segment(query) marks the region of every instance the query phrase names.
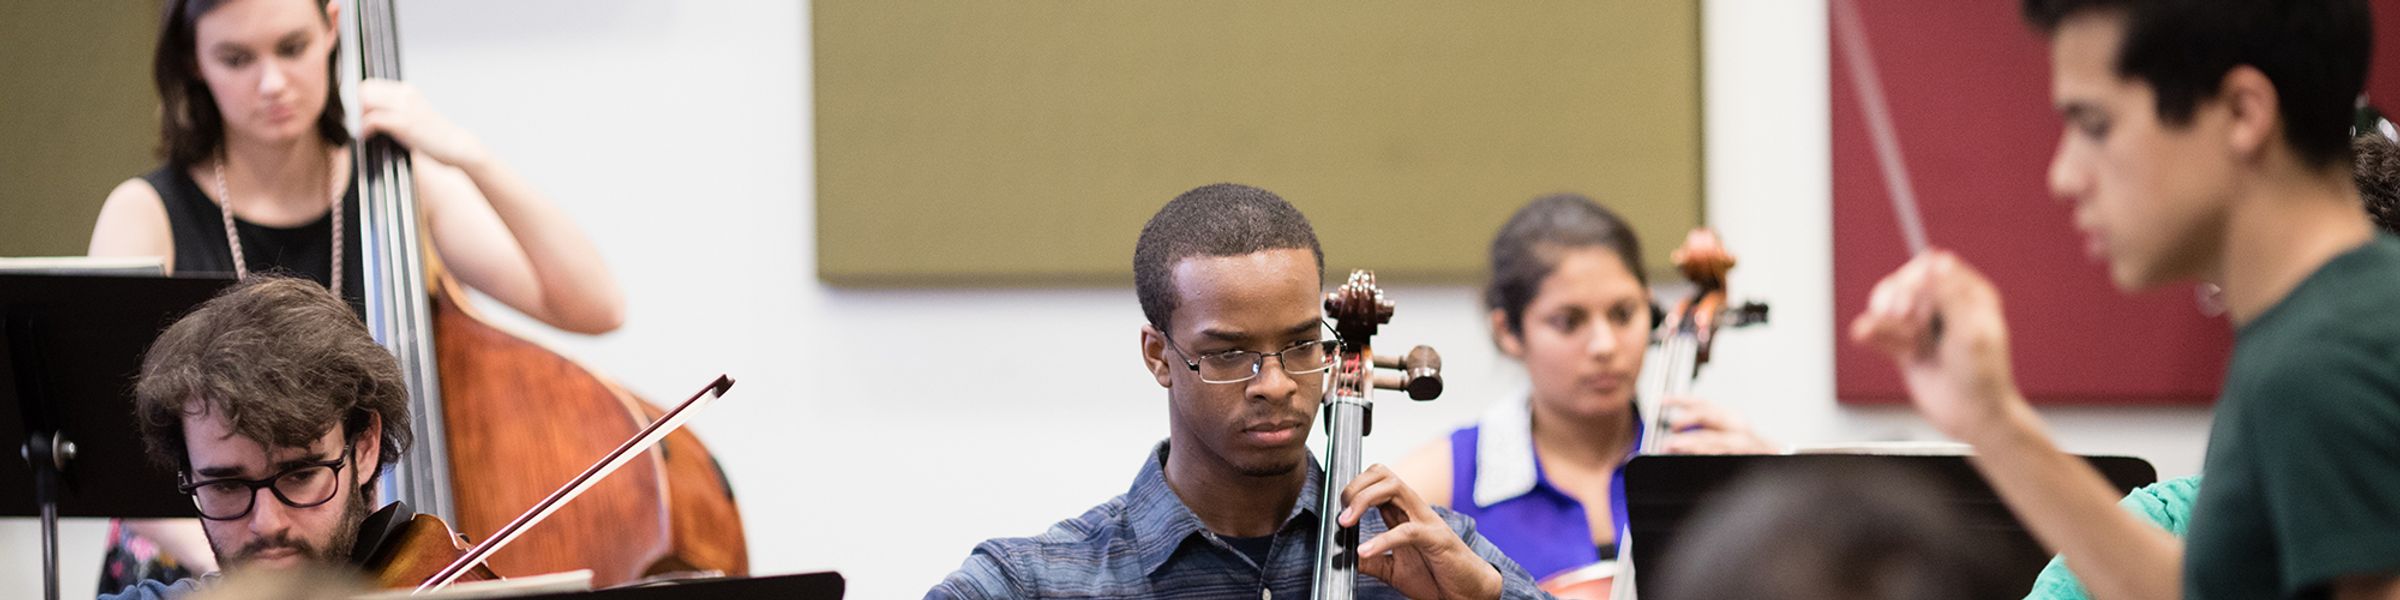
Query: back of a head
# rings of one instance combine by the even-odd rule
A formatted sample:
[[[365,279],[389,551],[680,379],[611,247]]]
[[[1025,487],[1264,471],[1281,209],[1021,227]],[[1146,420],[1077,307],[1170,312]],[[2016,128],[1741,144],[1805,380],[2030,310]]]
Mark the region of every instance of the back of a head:
[[[2353,137],[2352,145],[2355,163],[2354,176],[2365,209],[2375,224],[2385,232],[2400,235],[2400,143],[2378,132],[2370,132]]]
[[[1217,183],[1186,191],[1162,207],[1145,225],[1137,242],[1133,264],[1137,293],[1146,318],[1155,327],[1166,332],[1176,301],[1172,272],[1177,264],[1185,258],[1240,256],[1269,250],[1306,249],[1315,257],[1321,281],[1324,256],[1311,224],[1295,207],[1270,191],[1239,184]]]
[[[188,467],[183,425],[186,415],[206,414],[223,420],[233,432],[272,447],[305,447],[338,424],[348,436],[364,430],[372,413],[383,420],[380,464],[389,465],[411,442],[406,392],[395,357],[374,342],[363,323],[345,302],[318,284],[297,278],[262,276],[241,281],[177,321],[150,346],[135,387],[136,411],[142,435],[156,461],[179,470]]]
[[[1674,547],[1658,590],[1672,594],[1665,600],[1858,600],[1939,598],[1994,599],[2020,597],[2023,589],[2006,589],[1993,568],[1996,562],[1983,548],[1958,542],[1967,536],[1965,529],[1941,509],[1942,495],[1934,483],[1917,473],[1898,469],[1870,468],[1764,472],[1744,477],[1690,518],[1697,526],[1691,536]]]
[[[2048,34],[2070,19],[2099,14],[2122,15],[2126,29],[2115,63],[2118,76],[2148,84],[2155,93],[2157,114],[2166,125],[2187,125],[2200,102],[2214,98],[2228,72],[2242,64],[2258,69],[2274,86],[2287,145],[2309,166],[2322,168],[2348,163],[2349,137],[2357,96],[2363,88],[2372,47],[2372,22],[2367,0],[2023,0],[2023,15],[2032,26]]]

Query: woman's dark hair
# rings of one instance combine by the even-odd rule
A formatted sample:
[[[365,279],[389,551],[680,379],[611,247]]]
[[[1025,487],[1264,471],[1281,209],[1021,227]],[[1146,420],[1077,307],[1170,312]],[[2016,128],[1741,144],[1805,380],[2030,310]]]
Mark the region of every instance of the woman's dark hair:
[[[1623,218],[1587,197],[1575,194],[1557,194],[1537,198],[1518,210],[1499,231],[1490,245],[1490,279],[1483,294],[1487,308],[1502,311],[1511,334],[1523,334],[1523,313],[1563,257],[1576,249],[1599,248],[1612,251],[1645,289],[1648,285],[1637,237]]]
[[[158,44],[154,50],[153,77],[160,100],[161,139],[159,152],[171,165],[193,165],[205,160],[219,150],[224,141],[224,123],[219,106],[199,73],[197,41],[195,31],[197,21],[220,4],[223,0],[168,0],[164,5]],[[320,137],[331,144],[346,144],[350,138],[344,123],[345,111],[338,92],[330,83],[338,77],[338,62],[328,59],[327,75],[329,84],[325,102],[318,115],[315,128]],[[339,55],[338,39],[332,53]]]

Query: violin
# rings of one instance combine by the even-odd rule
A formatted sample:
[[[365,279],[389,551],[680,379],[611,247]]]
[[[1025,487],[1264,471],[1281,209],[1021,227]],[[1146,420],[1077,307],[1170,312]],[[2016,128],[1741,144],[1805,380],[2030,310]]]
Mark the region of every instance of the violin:
[[[370,577],[382,588],[412,588],[415,594],[436,591],[457,582],[500,579],[485,563],[501,549],[619,469],[632,462],[677,431],[710,402],[719,397],[733,385],[733,380],[721,375],[709,385],[650,424],[481,543],[468,547],[465,537],[434,515],[411,514],[404,502],[393,504],[362,523],[361,550],[353,553]]]
[[[376,588],[411,588],[433,577],[443,569],[462,558],[471,548],[466,539],[438,517],[415,513],[403,502],[396,502],[377,513],[363,524],[360,544],[365,551],[354,554],[362,571],[369,574]],[[485,565],[479,565],[460,581],[480,581],[501,579]]]
[[[1326,428],[1324,479],[1320,496],[1317,559],[1314,570],[1314,598],[1321,600],[1348,600],[1354,597],[1357,577],[1359,533],[1357,526],[1341,526],[1334,517],[1347,509],[1341,493],[1362,470],[1360,454],[1363,437],[1371,431],[1372,403],[1367,393],[1372,389],[1403,390],[1415,401],[1431,401],[1439,396],[1443,388],[1439,353],[1421,344],[1398,358],[1374,355],[1370,341],[1381,325],[1389,322],[1396,306],[1385,298],[1371,271],[1357,270],[1336,291],[1326,294],[1325,309],[1334,322],[1339,346],[1320,409]]]

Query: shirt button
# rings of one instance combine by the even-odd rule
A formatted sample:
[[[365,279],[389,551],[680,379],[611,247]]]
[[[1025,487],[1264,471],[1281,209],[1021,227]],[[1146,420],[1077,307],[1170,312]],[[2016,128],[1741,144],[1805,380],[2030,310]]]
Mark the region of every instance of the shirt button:
[[[1262,600],[1272,600],[1271,590],[1265,589],[1261,589],[1261,596]]]

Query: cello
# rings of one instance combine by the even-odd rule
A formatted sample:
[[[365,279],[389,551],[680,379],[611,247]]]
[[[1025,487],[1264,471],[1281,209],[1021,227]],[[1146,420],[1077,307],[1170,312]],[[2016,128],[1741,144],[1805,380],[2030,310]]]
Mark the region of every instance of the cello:
[[[356,154],[368,326],[376,339],[397,355],[409,389],[417,445],[393,468],[398,497],[431,514],[449,517],[466,535],[487,539],[561,483],[662,415],[659,409],[561,355],[492,326],[477,313],[435,255],[426,252],[408,150],[381,136],[360,141]],[[748,569],[746,543],[728,482],[696,435],[677,430],[656,449],[629,461],[621,475],[599,483],[582,500],[550,517],[551,524],[516,541],[517,550],[490,563],[500,573],[543,573],[590,568],[594,585],[606,587],[656,575],[696,571],[742,576]],[[395,10],[390,0],[360,0],[345,27],[361,78],[400,78]]]
[[[1347,509],[1341,493],[1362,470],[1362,438],[1371,432],[1372,402],[1369,393],[1372,389],[1405,390],[1414,401],[1436,400],[1443,388],[1440,357],[1434,349],[1419,345],[1401,357],[1378,356],[1371,350],[1371,338],[1394,314],[1395,304],[1384,297],[1371,271],[1357,270],[1335,291],[1327,294],[1324,303],[1328,316],[1334,319],[1339,348],[1320,411],[1326,427],[1325,457],[1318,515],[1340,515]],[[1340,525],[1338,518],[1320,516],[1312,597],[1318,600],[1349,600],[1355,596],[1358,564],[1359,527]]]
[[[1736,306],[1727,306],[1727,281],[1730,270],[1737,262],[1712,229],[1700,228],[1689,232],[1682,246],[1671,253],[1670,258],[1681,274],[1695,286],[1693,292],[1667,311],[1656,336],[1661,358],[1666,361],[1662,393],[1643,399],[1641,409],[1644,418],[1641,453],[1654,453],[1662,447],[1665,438],[1675,432],[1666,430],[1667,415],[1662,402],[1668,398],[1688,396],[1701,367],[1709,362],[1716,333],[1723,327],[1739,328],[1768,322],[1769,306],[1752,300]]]

